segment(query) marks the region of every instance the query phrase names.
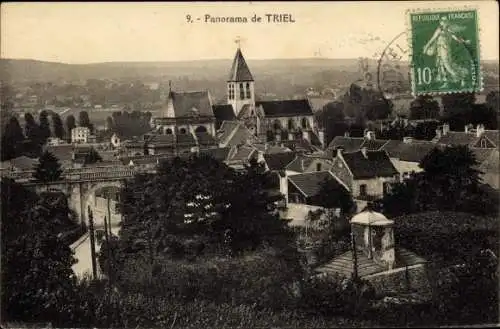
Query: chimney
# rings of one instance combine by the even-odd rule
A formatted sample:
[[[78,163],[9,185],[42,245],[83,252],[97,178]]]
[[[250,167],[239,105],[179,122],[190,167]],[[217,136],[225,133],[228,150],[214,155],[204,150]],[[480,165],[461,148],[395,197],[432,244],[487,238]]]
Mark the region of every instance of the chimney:
[[[361,150],[362,153],[365,158],[367,158],[367,148],[366,147],[362,147]]]
[[[484,125],[482,124],[478,124],[477,127],[476,132],[476,136],[479,137],[483,134],[485,129],[484,130]]]
[[[294,137],[293,133],[289,132],[288,135],[288,140],[293,140],[294,138]]]
[[[407,136],[408,137],[403,137],[403,142],[407,144],[409,144],[413,142],[413,137]]]
[[[474,127],[470,124],[466,124],[468,125],[465,125],[464,130],[465,133],[468,133],[472,131],[470,130]]]
[[[304,170],[304,159],[301,159],[301,168],[303,172]]]
[[[447,124],[443,124],[443,130],[442,132],[443,136],[448,134],[448,133],[450,130],[449,124],[445,123]]]
[[[347,131],[344,133],[344,137],[350,137],[350,133],[351,132]]]
[[[343,149],[341,148],[337,148],[336,152],[336,156],[339,157],[343,156],[342,155]]]
[[[281,133],[277,133],[276,136],[276,142],[280,142],[281,140]]]

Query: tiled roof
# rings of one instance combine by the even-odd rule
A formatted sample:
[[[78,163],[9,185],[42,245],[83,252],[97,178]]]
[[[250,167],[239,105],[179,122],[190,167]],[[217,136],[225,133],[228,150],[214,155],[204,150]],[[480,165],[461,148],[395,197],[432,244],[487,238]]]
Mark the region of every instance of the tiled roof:
[[[218,131],[218,137],[222,144],[223,143],[227,143],[233,132],[240,124],[238,121],[223,121],[221,126],[219,130]]]
[[[449,131],[446,135],[441,136],[437,141],[438,144],[451,145],[467,145],[471,146],[477,142],[478,138],[475,133],[457,132],[453,131]]]
[[[267,154],[286,153],[291,153],[292,151],[290,148],[282,146],[278,146],[272,145],[263,151]]]
[[[214,137],[210,134],[206,132],[202,132],[200,133],[196,133],[196,138],[198,142],[198,145],[203,146],[213,146],[218,144]]]
[[[402,161],[413,162],[419,162],[432,150],[438,146],[434,143],[426,141],[417,141],[415,140],[410,142],[406,143],[402,141],[391,141],[382,148],[382,150],[385,150],[391,158],[396,158]]]
[[[347,277],[351,277],[354,269],[353,256],[352,251],[349,251],[335,258],[331,261],[315,269],[316,273],[338,274]],[[369,259],[364,252],[357,250],[357,267],[358,275],[362,277],[384,271],[385,269],[381,266],[375,263],[373,259]],[[395,253],[396,266],[399,267],[410,266],[425,263],[426,260],[412,252],[403,248],[396,248]]]
[[[340,147],[341,148],[346,152],[351,152],[359,150],[361,146],[364,142],[364,138],[350,137],[336,136],[330,143],[328,146],[327,150],[334,150]]]
[[[200,150],[200,154],[203,154],[208,155],[219,161],[226,161],[228,157],[230,150],[229,146],[224,148],[218,148],[204,149]]]
[[[21,171],[29,170],[33,170],[38,163],[39,163],[37,158],[31,158],[24,156],[19,156],[21,157],[14,158],[8,161],[5,161],[12,167],[18,170],[23,170]]]
[[[238,48],[234,58],[230,72],[228,77],[228,81],[254,81],[253,77],[240,49]]]
[[[73,145],[67,144],[69,145],[64,145],[46,146],[45,150],[51,153],[55,156],[61,161],[70,160],[72,160],[72,153],[74,148]]]
[[[483,134],[492,142],[498,147],[499,143],[499,130],[485,130]]]
[[[338,181],[329,171],[318,171],[320,172],[315,172],[299,174],[287,177],[288,179],[299,191],[303,193],[305,197],[310,197],[318,195],[321,190],[322,186],[325,181],[330,181],[334,183],[338,189],[345,189],[345,187],[341,184]]]
[[[170,92],[169,96],[172,100],[175,116],[176,118],[183,117],[207,116],[214,117],[210,96],[208,91],[198,91],[194,92]]]
[[[301,138],[302,139],[281,141],[280,143],[284,146],[290,149],[290,150],[298,152],[303,151],[308,153],[317,151],[318,149],[313,146],[310,142],[305,139]]]
[[[494,149],[480,148],[471,147],[470,150],[475,156],[476,159],[479,164],[481,164],[490,157],[492,153],[497,152],[499,152]]]
[[[368,139],[366,139],[360,147],[361,148],[365,147],[368,149],[366,150],[374,151],[379,150],[389,141],[387,140]]]
[[[499,157],[500,159],[499,151],[497,148],[490,153],[490,155],[481,163],[480,168],[481,170],[487,173],[490,172],[497,173],[498,175],[499,169]]]
[[[213,108],[214,117],[215,116],[217,121],[221,122],[226,121],[236,120],[236,118],[232,105],[228,104],[224,104],[222,105],[214,105]]]
[[[148,142],[148,145],[151,147],[173,146],[175,142],[175,136],[172,134],[166,134],[164,135],[153,135]]]
[[[264,154],[264,159],[267,165],[270,170],[284,170],[289,163],[290,163],[295,159],[296,155],[294,152],[285,152],[283,153]]]
[[[244,146],[246,145],[239,147],[236,152],[231,158],[230,161],[245,161],[250,159],[250,158],[256,150],[256,149],[250,146]]]
[[[265,101],[257,102],[255,106],[262,106],[264,113],[266,117],[281,117],[303,115],[313,115],[311,107],[307,99],[303,99],[299,100],[291,100],[269,101]]]
[[[389,157],[385,151],[366,151],[366,158],[360,150],[356,152],[348,153],[343,153],[342,155],[347,165],[354,176],[355,179],[359,179],[381,177],[389,177],[397,175],[398,172],[393,165]]]
[[[297,156],[294,160],[287,165],[285,169],[288,170],[303,173],[314,160],[315,159],[311,157],[301,156]]]

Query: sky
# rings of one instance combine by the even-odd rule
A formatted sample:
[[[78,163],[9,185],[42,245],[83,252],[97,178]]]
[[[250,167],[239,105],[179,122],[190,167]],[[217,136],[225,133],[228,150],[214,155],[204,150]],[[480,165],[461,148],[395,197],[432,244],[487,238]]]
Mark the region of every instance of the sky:
[[[327,58],[347,58],[372,57],[383,48],[397,35],[407,30],[407,9],[463,8],[470,5],[478,10],[482,59],[499,60],[499,9],[496,1],[436,1],[308,2],[176,2],[162,3],[157,2],[107,3],[69,3],[33,2],[3,3],[1,7],[1,34],[0,42],[1,58],[33,59],[74,64],[119,61],[174,61],[212,59],[230,59],[234,54],[237,36],[241,39],[241,47],[247,59],[300,58],[322,57]],[[247,17],[248,23],[215,23],[205,22],[205,14],[214,17]],[[295,22],[283,23],[267,22],[266,14],[289,14]],[[253,23],[251,19],[255,15],[263,20]],[[401,47],[408,47],[403,37]],[[188,22],[187,15],[191,16],[192,22]]]

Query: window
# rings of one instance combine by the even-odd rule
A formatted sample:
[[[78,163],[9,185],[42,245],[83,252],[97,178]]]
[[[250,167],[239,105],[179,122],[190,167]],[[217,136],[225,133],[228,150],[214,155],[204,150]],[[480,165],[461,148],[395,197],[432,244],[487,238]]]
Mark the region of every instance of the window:
[[[359,186],[360,190],[360,195],[362,196],[366,196],[367,194],[367,186],[366,184],[362,184]]]
[[[172,129],[168,128],[165,130],[165,134],[170,135],[173,133]]]
[[[242,101],[245,97],[245,92],[243,83],[240,83],[239,86],[240,96],[240,98]]]
[[[390,183],[386,182],[384,182],[383,185],[383,194],[385,195],[389,193],[391,189]]]
[[[302,118],[301,123],[302,128],[307,128],[307,120],[306,118]]]
[[[187,130],[184,128],[180,128],[179,132],[182,134],[186,134]]]
[[[288,130],[292,130],[294,125],[293,124],[293,119],[289,119],[288,122]]]
[[[321,163],[317,163],[316,166],[316,171],[321,171],[321,166],[322,168]]]
[[[229,91],[228,98],[230,99],[234,99],[234,85],[235,84],[231,83],[229,85]]]
[[[483,148],[487,148],[487,143],[485,139],[481,139],[480,143],[480,147]]]
[[[247,82],[246,85],[246,97],[247,99],[251,99],[251,94],[250,83]]]
[[[207,131],[206,127],[202,126],[200,126],[196,128],[195,132],[198,133],[202,133],[207,132]]]

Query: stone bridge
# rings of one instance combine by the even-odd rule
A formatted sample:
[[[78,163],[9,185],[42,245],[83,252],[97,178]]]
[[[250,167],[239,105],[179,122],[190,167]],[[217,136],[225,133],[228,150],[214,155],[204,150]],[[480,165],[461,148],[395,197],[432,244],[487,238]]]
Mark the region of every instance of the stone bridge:
[[[32,179],[32,172],[25,172],[11,173],[7,175],[3,175],[11,178],[28,188],[34,190],[38,193],[50,191],[62,192],[67,196],[69,208],[75,216],[75,221],[82,224],[88,225],[88,205],[93,209],[95,226],[103,226],[103,220],[104,216],[96,216],[94,209],[96,207],[95,200],[96,192],[111,188],[117,189],[121,189],[126,180],[143,171],[143,170],[128,167],[120,168],[87,168],[71,169],[65,170],[61,176],[62,180],[44,183]]]

